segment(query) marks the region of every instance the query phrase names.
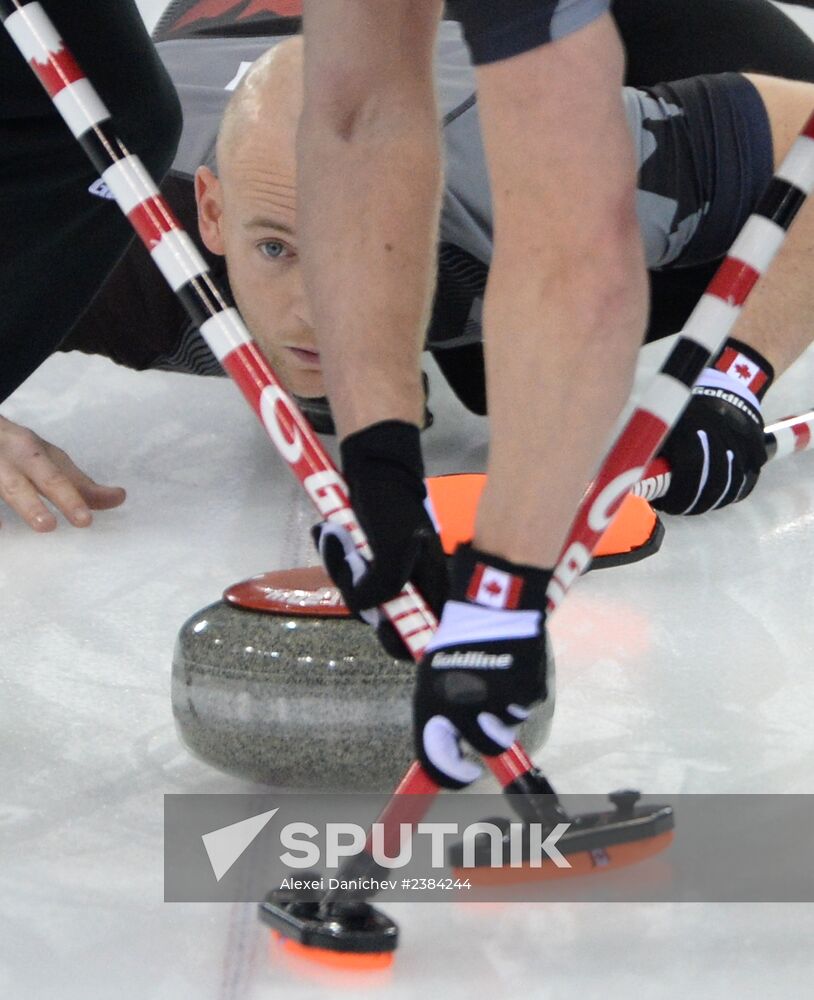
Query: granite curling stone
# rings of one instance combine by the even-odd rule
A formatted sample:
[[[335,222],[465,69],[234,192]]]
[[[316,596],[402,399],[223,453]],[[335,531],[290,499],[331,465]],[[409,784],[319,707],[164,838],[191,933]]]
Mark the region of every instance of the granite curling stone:
[[[387,657],[370,627],[351,617],[321,567],[264,574],[230,588],[222,600],[197,612],[182,627],[175,648],[172,683],[173,710],[181,739],[196,756],[231,775],[276,787],[387,792],[393,789],[413,758],[410,712],[415,665]],[[548,737],[554,706],[554,672],[551,658],[550,696],[519,729],[519,737],[531,755],[540,750]]]

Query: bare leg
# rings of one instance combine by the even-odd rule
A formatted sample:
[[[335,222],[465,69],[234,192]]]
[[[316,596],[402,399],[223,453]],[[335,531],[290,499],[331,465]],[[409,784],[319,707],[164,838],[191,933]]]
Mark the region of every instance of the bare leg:
[[[329,396],[340,438],[380,420],[399,419],[420,425],[424,414],[419,362],[436,270],[438,212],[441,180],[440,141],[433,80],[434,41],[440,9],[438,0],[305,0],[305,104],[298,138],[299,216],[304,280],[314,322]]]
[[[555,563],[582,494],[606,446],[608,434],[629,393],[637,353],[646,323],[645,268],[634,204],[636,173],[632,146],[621,102],[623,53],[610,17],[604,16],[573,35],[506,61],[479,67],[478,78],[482,121],[494,201],[495,249],[484,308],[488,401],[492,435],[488,485],[479,510],[476,533],[478,547],[516,562],[550,567]]]

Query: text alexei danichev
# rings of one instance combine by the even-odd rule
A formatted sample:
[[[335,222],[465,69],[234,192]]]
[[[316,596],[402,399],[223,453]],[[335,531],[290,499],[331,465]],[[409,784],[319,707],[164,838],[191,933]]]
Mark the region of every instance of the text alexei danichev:
[[[280,885],[280,889],[326,891],[339,889],[346,891],[372,891],[395,890],[398,886],[398,880],[376,879],[368,877],[349,879],[343,879],[332,877],[327,878],[323,877],[317,878],[301,878],[287,877],[283,879]]]

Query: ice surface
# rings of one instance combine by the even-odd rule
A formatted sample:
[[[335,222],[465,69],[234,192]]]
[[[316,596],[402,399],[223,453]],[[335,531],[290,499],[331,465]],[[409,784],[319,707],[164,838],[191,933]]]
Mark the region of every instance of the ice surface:
[[[360,980],[301,966],[269,947],[251,906],[163,904],[162,797],[167,792],[241,792],[251,788],[190,758],[176,738],[170,708],[170,666],[174,636],[186,616],[217,597],[226,584],[256,572],[310,561],[311,509],[235,389],[227,382],[160,373],[139,374],[77,355],[53,357],[2,410],[62,447],[99,480],[127,486],[130,498],[121,510],[98,514],[93,529],[36,536],[5,510],[0,535],[0,747],[0,996],[41,1000],[253,1000],[266,997],[317,998],[510,997],[802,997],[810,992],[814,906],[663,904],[476,907],[409,904],[387,908],[402,924],[402,945],[391,973]],[[559,669],[559,708],[551,739],[540,762],[559,787],[584,793],[638,784],[650,792],[814,792],[813,574],[814,550],[814,454],[769,466],[754,498],[717,515],[670,523],[661,554],[645,563],[586,577],[553,623]],[[478,468],[485,451],[485,423],[465,415],[433,378],[432,400],[438,423],[426,436],[430,472]],[[768,397],[769,420],[814,404],[814,354],[807,354]]]

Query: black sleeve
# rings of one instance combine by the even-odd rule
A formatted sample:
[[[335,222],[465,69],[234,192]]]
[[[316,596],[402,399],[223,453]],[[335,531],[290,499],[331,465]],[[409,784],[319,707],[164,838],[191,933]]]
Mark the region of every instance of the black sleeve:
[[[114,203],[88,193],[98,176],[5,31],[0,29],[0,289],[0,402],[7,397],[56,349],[95,294],[131,238],[131,230]],[[68,45],[112,112],[119,135],[154,174],[163,176],[171,164],[180,132],[181,116],[175,90],[156,54],[133,0],[111,3],[107,0],[49,0],[47,7]]]
[[[705,74],[728,72],[755,72],[814,82],[814,44],[805,32],[768,0],[614,0],[613,12],[628,55],[626,84],[639,87]]]
[[[141,243],[133,240],[101,289],[61,346],[62,351],[78,351],[107,357],[119,364],[140,370],[153,367],[157,359],[172,356],[191,324],[178,299]],[[195,242],[221,287],[227,288],[223,259],[209,253],[199,240],[192,178],[172,172],[161,185],[161,189],[184,228]]]

